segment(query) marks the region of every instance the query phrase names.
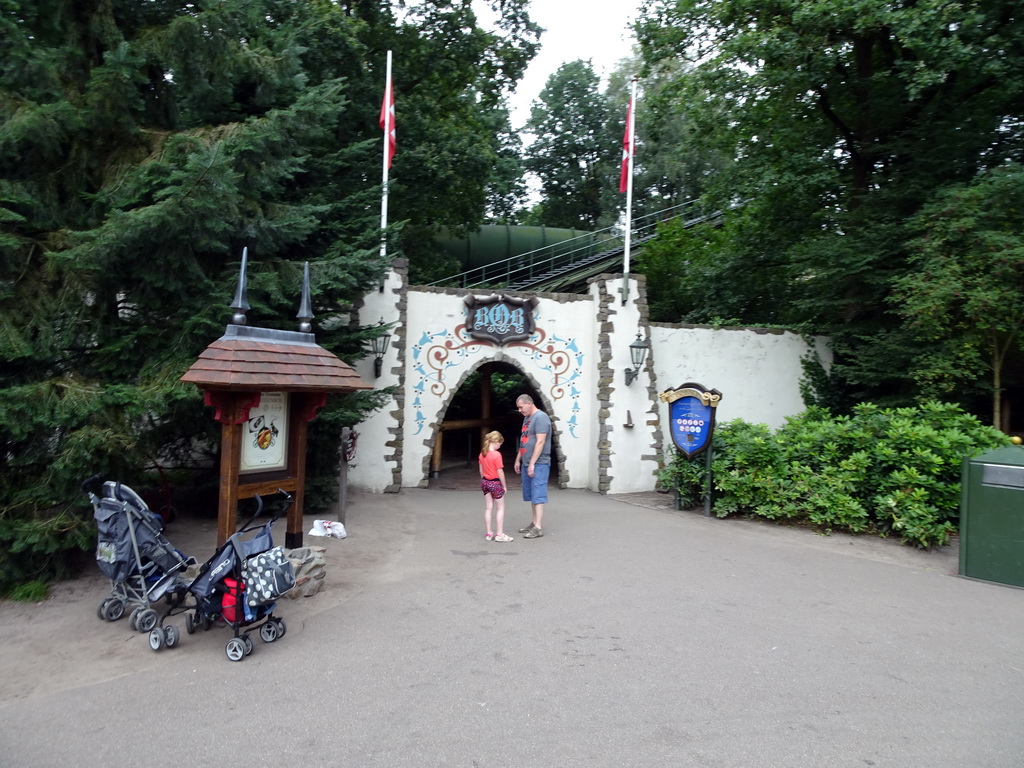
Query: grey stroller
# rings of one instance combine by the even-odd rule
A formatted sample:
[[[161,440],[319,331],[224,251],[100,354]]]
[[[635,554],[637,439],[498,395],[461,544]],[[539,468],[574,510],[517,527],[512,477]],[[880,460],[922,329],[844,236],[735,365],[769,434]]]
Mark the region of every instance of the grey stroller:
[[[119,482],[111,481],[102,482],[98,474],[81,484],[92,505],[98,530],[96,560],[101,572],[110,579],[111,593],[98,605],[97,614],[100,619],[111,622],[119,620],[128,612],[130,629],[148,633],[159,622],[159,615],[152,605],[184,585],[185,570],[196,563],[195,559],[184,555],[163,536],[163,519],[150,509],[135,491]]]
[[[208,631],[214,624],[228,627],[234,633],[225,646],[226,655],[232,661],[240,661],[253,652],[255,646],[250,634],[255,629],[264,643],[272,643],[286,635],[285,621],[274,615],[276,599],[293,587],[296,579],[293,565],[282,548],[273,545],[272,526],[292,501],[291,495],[279,489],[283,503],[268,522],[258,522],[265,503],[259,493],[255,496],[256,510],[250,519],[218,549],[212,557],[200,567],[197,577],[183,589],[177,588],[169,597],[169,607],[149,634],[150,648],[155,651],[176,647],[181,639],[177,628],[170,624],[164,625],[165,618],[184,613],[186,633],[192,635],[198,627]]]

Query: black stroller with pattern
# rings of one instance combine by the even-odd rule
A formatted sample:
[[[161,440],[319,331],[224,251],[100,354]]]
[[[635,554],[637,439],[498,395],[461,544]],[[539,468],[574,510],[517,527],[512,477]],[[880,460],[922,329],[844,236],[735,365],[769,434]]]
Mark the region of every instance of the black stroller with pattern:
[[[93,507],[98,533],[96,556],[97,565],[111,583],[111,593],[98,605],[97,614],[100,619],[112,622],[120,619],[128,612],[130,629],[148,633],[158,624],[159,614],[153,605],[174,590],[184,588],[185,571],[197,562],[173,546],[163,534],[163,519],[151,509],[133,489],[116,481],[102,481],[102,476],[96,475],[83,482],[81,487],[86,492]]]
[[[149,635],[150,648],[155,651],[177,646],[181,638],[176,626],[163,624],[168,617],[185,613],[185,630],[190,636],[199,628],[207,630],[216,625],[228,626],[233,632],[233,637],[226,643],[225,652],[230,661],[239,661],[253,652],[254,644],[249,632],[256,629],[264,642],[271,643],[284,636],[287,627],[282,619],[273,615],[277,599],[296,584],[294,568],[281,547],[274,547],[271,527],[292,500],[291,495],[279,489],[285,500],[283,506],[267,523],[255,523],[263,511],[263,498],[256,494],[256,512],[236,533],[232,535],[200,569],[197,577],[183,589],[172,593],[170,606]]]

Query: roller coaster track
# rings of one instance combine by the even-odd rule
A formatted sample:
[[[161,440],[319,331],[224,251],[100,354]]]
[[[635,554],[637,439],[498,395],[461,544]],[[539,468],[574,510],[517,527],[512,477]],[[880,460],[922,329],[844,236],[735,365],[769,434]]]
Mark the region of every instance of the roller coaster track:
[[[623,261],[624,253],[624,233],[620,227],[609,227],[460,273],[432,282],[430,286],[542,292],[572,292],[584,290],[588,279],[598,274],[612,270]],[[636,217],[633,221],[630,252],[656,237],[658,224],[674,219],[683,219],[685,228],[719,218],[721,214],[697,215],[697,201],[692,200],[656,212]]]

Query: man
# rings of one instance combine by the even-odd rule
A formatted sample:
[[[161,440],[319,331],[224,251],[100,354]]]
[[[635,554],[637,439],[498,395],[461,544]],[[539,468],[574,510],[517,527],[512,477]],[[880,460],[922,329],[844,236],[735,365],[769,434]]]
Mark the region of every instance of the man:
[[[519,395],[516,401],[517,410],[524,416],[519,446],[514,463],[515,472],[521,475],[523,500],[531,504],[532,512],[532,522],[519,531],[528,539],[543,537],[542,529],[544,506],[547,502],[547,485],[549,477],[551,454],[551,421],[547,414],[539,410],[530,395]]]

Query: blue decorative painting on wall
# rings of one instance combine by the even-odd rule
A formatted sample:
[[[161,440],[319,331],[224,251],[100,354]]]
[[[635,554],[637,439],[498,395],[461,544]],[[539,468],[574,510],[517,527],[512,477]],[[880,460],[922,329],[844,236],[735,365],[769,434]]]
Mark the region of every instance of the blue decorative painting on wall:
[[[452,374],[458,380],[465,368],[473,359],[492,354],[496,348],[493,344],[469,337],[465,324],[461,324],[453,330],[424,331],[412,349],[413,369],[415,377],[413,406],[416,412],[414,419],[416,423],[415,435],[421,434],[429,420],[423,412],[424,398],[428,395],[443,399],[448,392]],[[524,360],[522,367],[537,379],[552,401],[557,401],[567,397],[572,401],[571,415],[566,424],[569,434],[576,439],[577,419],[580,409],[580,391],[575,383],[583,374],[584,354],[579,349],[575,338],[565,338],[555,335],[548,337],[545,331],[538,329],[526,340],[509,344],[504,347],[507,354],[521,356]]]

